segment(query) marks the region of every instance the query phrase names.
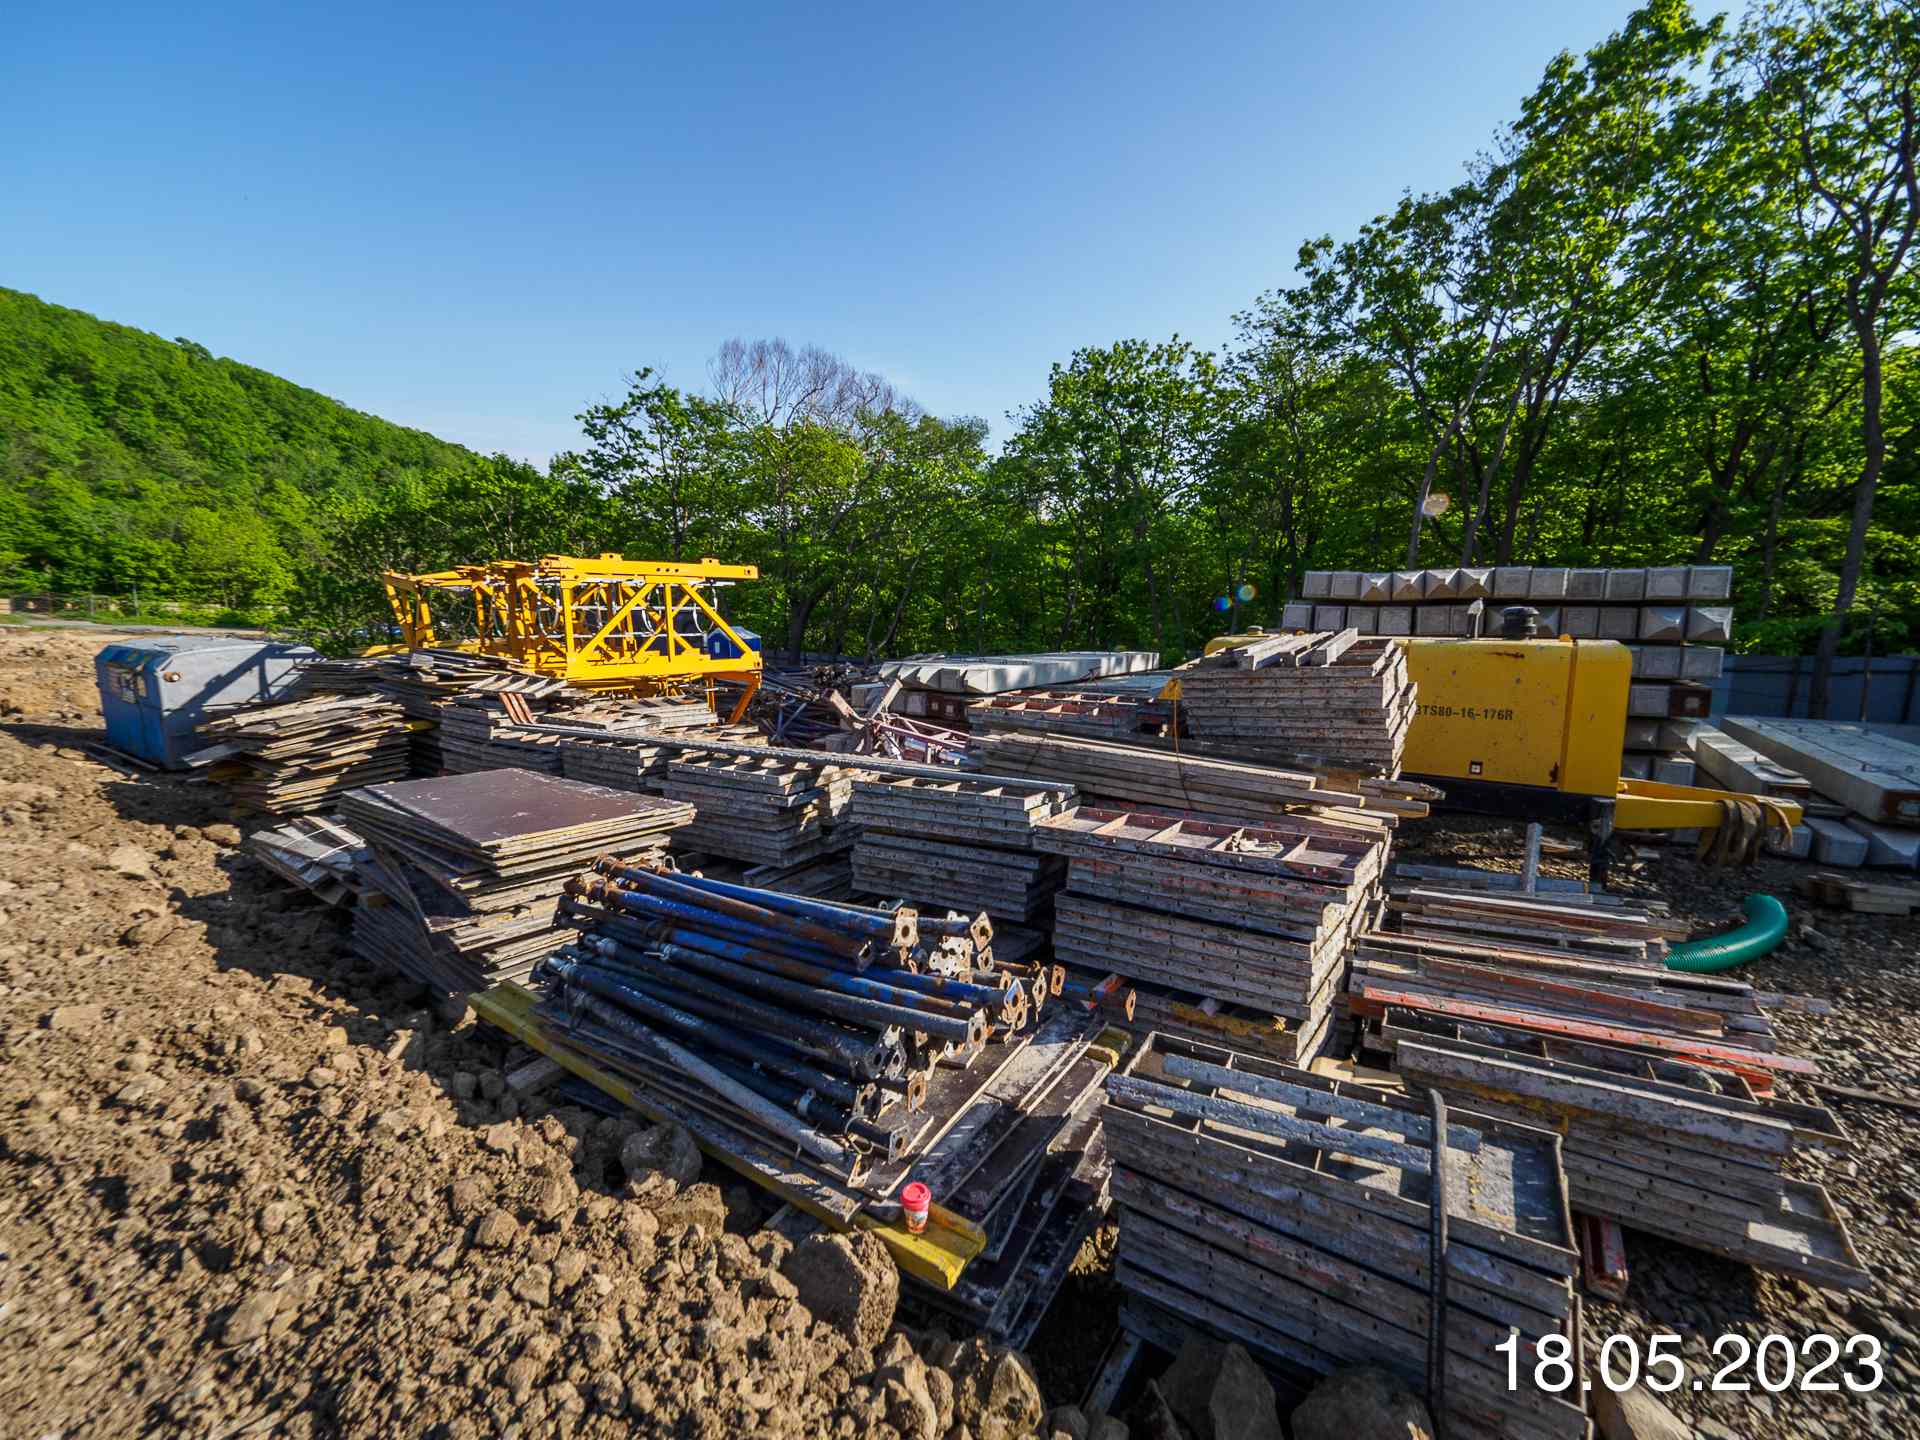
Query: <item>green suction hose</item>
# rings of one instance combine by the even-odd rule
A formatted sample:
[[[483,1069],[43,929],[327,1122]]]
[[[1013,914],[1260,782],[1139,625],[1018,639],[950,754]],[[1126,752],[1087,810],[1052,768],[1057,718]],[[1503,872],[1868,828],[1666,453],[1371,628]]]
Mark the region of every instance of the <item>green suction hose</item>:
[[[1666,968],[1677,971],[1700,973],[1723,971],[1769,953],[1785,938],[1789,926],[1786,907],[1776,898],[1765,893],[1748,896],[1743,906],[1747,924],[1725,934],[1681,943],[1670,948],[1665,960]]]

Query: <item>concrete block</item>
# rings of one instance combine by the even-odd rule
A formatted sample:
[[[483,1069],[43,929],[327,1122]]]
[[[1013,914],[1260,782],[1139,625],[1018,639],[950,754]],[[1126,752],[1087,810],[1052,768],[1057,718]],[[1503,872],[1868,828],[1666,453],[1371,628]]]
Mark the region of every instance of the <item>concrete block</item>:
[[[1528,566],[1502,566],[1493,571],[1492,594],[1495,599],[1514,600],[1534,598],[1531,591],[1533,568]]]
[[[1655,758],[1649,778],[1663,784],[1690,786],[1694,784],[1696,768],[1694,760],[1690,757],[1663,756]]]
[[[1449,636],[1458,633],[1453,627],[1454,619],[1452,605],[1428,605],[1420,606],[1415,612],[1416,634],[1424,636]]]
[[[1597,638],[1599,627],[1599,608],[1591,605],[1570,605],[1562,607],[1562,632],[1574,638],[1583,639]]]
[[[1344,629],[1346,625],[1346,607],[1339,605],[1320,604],[1314,607],[1312,628],[1316,630],[1337,631]]]
[[[1283,608],[1281,622],[1282,630],[1313,630],[1314,605],[1308,601],[1302,600],[1287,603]]]
[[[1680,647],[1663,645],[1647,645],[1639,647],[1634,673],[1634,678],[1670,680],[1681,678],[1681,658],[1684,652]]]
[[[1426,572],[1422,570],[1393,572],[1390,584],[1391,598],[1396,604],[1415,604],[1425,599]]]
[[[1527,598],[1537,601],[1561,601],[1568,598],[1568,583],[1569,571],[1563,567],[1536,567],[1532,569]]]
[[[1392,588],[1392,572],[1361,572],[1358,599],[1371,604],[1387,603],[1393,599]]]
[[[1638,602],[1646,598],[1647,571],[1643,568],[1618,568],[1605,571],[1605,598],[1610,601],[1623,602]]]
[[[1865,864],[1869,851],[1868,838],[1839,821],[1807,816],[1803,825],[1813,833],[1812,854],[1817,863],[1848,868],[1856,868]]]
[[[1493,570],[1485,568],[1463,568],[1456,571],[1456,588],[1457,598],[1464,601],[1491,598]]]
[[[1452,601],[1459,598],[1460,571],[1455,568],[1427,569],[1423,598],[1428,601]]]
[[[1359,572],[1349,571],[1337,571],[1330,574],[1328,598],[1335,600],[1355,600],[1359,598],[1361,577]]]
[[[1688,680],[1710,681],[1720,677],[1724,668],[1725,649],[1718,647],[1689,645],[1680,650],[1680,675]]]
[[[1724,601],[1730,599],[1733,570],[1730,565],[1702,565],[1688,567],[1688,586],[1686,598],[1696,601]]]
[[[1623,640],[1636,639],[1639,629],[1639,613],[1636,609],[1618,606],[1600,607],[1598,617],[1600,638]]]
[[[1623,742],[1625,749],[1646,751],[1658,748],[1660,726],[1665,722],[1650,718],[1630,717],[1626,720]]]
[[[1620,775],[1625,779],[1651,779],[1652,757],[1644,754],[1622,754]]]
[[[1669,715],[1669,705],[1670,685],[1655,683],[1633,683],[1629,685],[1628,702],[1628,716],[1633,717],[1664,719]]]
[[[1380,608],[1376,620],[1378,634],[1389,636],[1405,636],[1413,634],[1414,607],[1405,605],[1389,605]]]
[[[1309,600],[1317,600],[1329,598],[1330,592],[1331,572],[1321,571],[1309,571],[1304,573],[1301,589],[1302,597]]]
[[[1645,598],[1650,601],[1687,599],[1689,566],[1651,567],[1646,571]]]
[[[1380,607],[1366,605],[1353,605],[1346,608],[1346,627],[1358,630],[1361,635],[1373,635],[1377,633],[1377,619]]]
[[[1707,722],[1695,719],[1678,719],[1660,722],[1658,729],[1658,743],[1656,748],[1674,754],[1692,754],[1694,736]]]
[[[1770,835],[1763,847],[1769,853],[1783,858],[1806,859],[1812,854],[1813,831],[1805,823],[1792,826],[1789,839],[1783,843],[1774,833]]]
[[[1561,611],[1559,606],[1535,606],[1538,612],[1536,624],[1540,637],[1557,637],[1561,632]]]
[[[1689,609],[1687,621],[1687,640],[1693,643],[1711,645],[1725,645],[1730,642],[1733,619],[1732,607],[1725,606],[1705,606],[1695,605]]]
[[[1607,571],[1599,569],[1572,569],[1567,572],[1566,598],[1571,601],[1598,601],[1606,597]]]
[[[1867,839],[1868,847],[1865,863],[1870,866],[1887,867],[1912,871],[1920,868],[1920,830],[1881,824],[1851,815],[1845,818],[1847,826]]]
[[[1685,639],[1686,609],[1685,605],[1647,605],[1638,610],[1639,638],[1643,641],[1674,644],[1680,643]]]

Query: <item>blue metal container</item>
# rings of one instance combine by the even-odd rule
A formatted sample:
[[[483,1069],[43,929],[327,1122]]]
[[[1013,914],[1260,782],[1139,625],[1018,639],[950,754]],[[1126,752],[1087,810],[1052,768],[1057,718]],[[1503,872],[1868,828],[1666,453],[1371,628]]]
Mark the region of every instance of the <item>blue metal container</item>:
[[[199,747],[192,734],[199,726],[234,709],[280,698],[296,677],[296,661],[317,655],[309,646],[214,635],[161,636],[109,645],[96,656],[96,674],[109,744],[130,755],[170,768],[183,768],[183,756]]]
[[[706,647],[709,657],[716,659],[743,659],[741,649],[722,631],[716,628],[708,633]],[[745,641],[752,651],[758,653],[762,650],[761,637],[754,632],[735,625],[735,632]]]

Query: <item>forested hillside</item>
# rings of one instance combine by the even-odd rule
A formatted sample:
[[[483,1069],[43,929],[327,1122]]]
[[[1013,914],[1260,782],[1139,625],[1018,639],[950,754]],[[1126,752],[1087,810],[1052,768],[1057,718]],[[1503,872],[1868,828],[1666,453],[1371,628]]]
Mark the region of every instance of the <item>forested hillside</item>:
[[[1306,569],[1458,564],[1733,564],[1744,649],[1909,648],[1920,639],[1920,247],[1920,39],[1907,6],[1858,0],[1765,2],[1741,18],[1701,18],[1682,0],[1654,0],[1584,56],[1557,56],[1511,123],[1448,190],[1405,196],[1351,236],[1308,238],[1215,352],[1175,339],[1126,339],[1082,349],[1041,376],[996,453],[984,421],[939,418],[824,352],[765,341],[721,346],[710,394],[665,387],[640,363],[622,400],[582,412],[583,444],[543,470],[394,427],[237,363],[0,290],[0,584],[172,595],[240,607],[274,600],[336,644],[381,614],[377,569],[598,549],[759,563],[765,578],[729,594],[734,614],[779,647],[859,653],[1124,645],[1189,655],[1221,628],[1273,621]]]

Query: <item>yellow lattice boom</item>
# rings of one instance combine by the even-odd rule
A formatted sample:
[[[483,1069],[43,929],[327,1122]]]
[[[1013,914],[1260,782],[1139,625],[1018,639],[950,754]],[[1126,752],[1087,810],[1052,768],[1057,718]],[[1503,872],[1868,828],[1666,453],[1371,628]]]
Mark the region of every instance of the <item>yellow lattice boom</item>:
[[[453,607],[472,618],[473,648],[582,687],[644,694],[668,692],[713,680],[742,681],[750,695],[759,685],[762,657],[718,611],[710,593],[718,584],[759,578],[756,565],[726,565],[711,557],[690,563],[626,559],[616,553],[594,557],[544,556],[536,562],[500,561],[422,574],[383,573],[384,588],[405,642],[410,649],[432,648],[442,642],[435,629],[434,606]]]

